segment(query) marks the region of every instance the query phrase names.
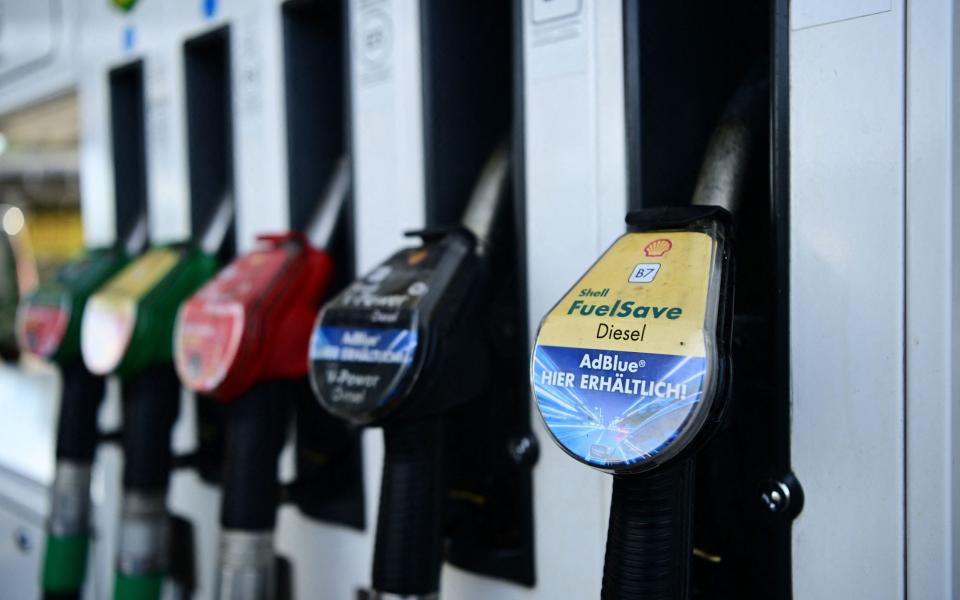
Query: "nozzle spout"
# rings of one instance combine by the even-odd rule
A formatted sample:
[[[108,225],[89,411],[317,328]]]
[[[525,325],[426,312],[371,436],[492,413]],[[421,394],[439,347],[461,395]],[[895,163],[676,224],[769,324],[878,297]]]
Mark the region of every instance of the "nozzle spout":
[[[148,233],[148,228],[147,217],[145,213],[141,213],[138,217],[134,225],[123,241],[123,247],[126,254],[130,256],[138,255],[145,247],[147,243]]]
[[[351,168],[348,156],[342,156],[337,162],[329,179],[321,200],[305,229],[304,234],[313,246],[319,248],[326,248],[330,242],[341,214],[342,208],[350,191],[351,183]]]
[[[208,254],[217,254],[222,247],[227,234],[229,230],[234,213],[234,206],[233,195],[231,191],[225,191],[221,197],[220,201],[216,209],[201,237],[200,246],[203,251]]]
[[[762,81],[751,80],[741,85],[731,99],[709,141],[693,197],[693,205],[720,206],[737,215],[743,199],[743,187],[753,148],[754,136],[762,110],[766,84]]]
[[[464,213],[462,221],[463,226],[472,232],[477,237],[477,250],[480,255],[485,253],[496,218],[506,193],[510,168],[510,156],[509,149],[506,143],[502,143],[496,149],[488,160],[480,174]]]

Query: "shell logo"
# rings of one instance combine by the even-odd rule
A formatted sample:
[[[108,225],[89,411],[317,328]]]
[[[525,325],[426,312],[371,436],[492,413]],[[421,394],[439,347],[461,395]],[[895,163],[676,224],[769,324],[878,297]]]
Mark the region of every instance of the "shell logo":
[[[423,249],[419,249],[408,255],[407,264],[410,266],[415,266],[422,262],[426,258],[428,254],[427,250]]]
[[[643,251],[645,256],[650,257],[659,257],[663,256],[671,250],[672,246],[672,242],[668,239],[664,238],[660,238],[649,243],[645,246]]]

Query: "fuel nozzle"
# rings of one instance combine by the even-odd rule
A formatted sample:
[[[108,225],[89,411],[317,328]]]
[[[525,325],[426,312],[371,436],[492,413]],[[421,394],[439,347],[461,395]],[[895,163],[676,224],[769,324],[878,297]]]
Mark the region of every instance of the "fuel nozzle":
[[[334,259],[324,250],[335,230],[350,189],[350,162],[344,157],[336,163],[315,212],[304,230],[259,236],[256,248],[238,257],[181,306],[174,334],[175,362],[180,379],[190,390],[213,397],[226,405],[226,447],[220,520],[222,527],[219,560],[218,597],[225,600],[274,598],[275,584],[273,538],[278,498],[277,463],[286,438],[292,406],[290,400],[307,374],[307,350],[311,325],[334,277]]]
[[[310,380],[321,404],[328,412],[359,425],[383,427],[385,453],[372,580],[375,597],[433,598],[437,594],[442,558],[442,527],[445,502],[442,451],[444,436],[444,415],[453,408],[476,397],[486,376],[487,352],[478,341],[477,290],[483,276],[483,258],[508,184],[509,154],[505,146],[496,150],[479,176],[460,226],[412,233],[422,243],[400,250],[348,287],[323,307],[316,321],[310,346]]]
[[[169,562],[167,543],[170,525],[165,503],[172,462],[170,440],[173,426],[178,417],[181,388],[172,363],[172,336],[175,316],[180,303],[215,273],[218,265],[215,254],[225,242],[232,211],[232,196],[224,192],[213,215],[196,242],[188,241],[153,246],[124,266],[91,296],[84,310],[80,330],[80,349],[85,367],[98,376],[116,375],[120,377],[124,419],[123,436],[124,463],[122,508],[114,593],[116,598],[158,599]],[[144,245],[144,227],[139,224],[132,229],[127,245],[130,250]]]
[[[47,595],[80,593],[83,586],[90,533],[90,512],[89,485],[98,437],[97,417],[104,393],[104,378],[88,371],[80,357],[81,318],[88,300],[95,290],[120,270],[141,249],[146,230],[146,216],[142,213],[131,233],[112,247],[88,249],[82,257],[61,267],[53,278],[42,282],[40,286],[21,300],[17,310],[16,333],[21,351],[52,362],[59,368],[61,379],[59,412],[57,424],[56,462],[41,587]]]
[[[605,600],[678,599],[689,597],[694,456],[719,427],[729,395],[731,329],[733,313],[733,210],[738,210],[761,100],[756,97],[763,86],[751,83],[743,85],[731,100],[708,145],[691,206],[654,208],[633,211],[627,215],[628,232],[615,242],[544,317],[535,342],[531,371],[532,388],[542,420],[555,442],[575,460],[615,475],[605,560],[602,595]]]

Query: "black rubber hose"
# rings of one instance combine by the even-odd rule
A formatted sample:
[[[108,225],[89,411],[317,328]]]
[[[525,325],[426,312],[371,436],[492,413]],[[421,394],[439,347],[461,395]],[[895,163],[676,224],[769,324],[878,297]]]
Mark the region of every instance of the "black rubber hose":
[[[286,439],[290,409],[290,382],[272,381],[257,384],[226,406],[226,444],[224,469],[222,477],[223,492],[221,511],[221,524],[226,529],[253,531],[271,530],[275,527],[279,487],[277,475],[278,460]]]
[[[444,517],[443,434],[443,422],[439,416],[424,419],[392,423],[384,427],[385,452],[373,571],[373,588],[380,592],[402,595],[428,594],[438,591],[442,558],[442,526]]]
[[[123,484],[125,489],[147,492],[164,492],[168,486],[172,461],[171,440],[172,430],[179,414],[181,386],[173,366],[168,364],[150,366],[140,373],[123,380],[122,387],[124,414],[123,444],[124,454]]]
[[[93,462],[98,439],[98,413],[104,394],[105,386],[104,379],[89,372],[81,360],[77,359],[61,366],[62,385],[60,410],[58,420],[56,458],[89,464]]]
[[[692,550],[691,525],[692,518],[693,460],[687,459],[673,465],[668,465],[646,474],[628,475],[615,475],[601,596],[602,600],[686,600],[689,596],[689,573]]]

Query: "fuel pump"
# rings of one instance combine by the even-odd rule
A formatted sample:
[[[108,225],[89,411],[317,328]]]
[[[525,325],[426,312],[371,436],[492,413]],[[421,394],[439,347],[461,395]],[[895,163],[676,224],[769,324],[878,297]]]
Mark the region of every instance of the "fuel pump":
[[[18,308],[16,331],[20,350],[50,361],[59,367],[61,375],[61,400],[57,426],[56,463],[42,574],[42,587],[45,597],[79,597],[83,587],[90,536],[90,495],[89,486],[98,437],[97,416],[104,393],[104,379],[88,371],[80,357],[80,322],[89,296],[141,250],[146,240],[146,220],[141,218],[122,246],[92,249],[79,259],[62,266],[53,280],[44,283],[23,299]]]
[[[232,197],[223,196],[199,244],[188,242],[155,246],[123,269],[89,299],[81,322],[81,349],[84,363],[91,373],[102,376],[113,374],[120,377],[124,406],[123,448],[124,452],[123,497],[114,597],[120,599],[158,598],[168,564],[169,521],[165,506],[165,499],[171,468],[170,436],[179,411],[181,388],[172,364],[172,334],[176,312],[181,302],[215,273],[217,265],[216,253],[223,243],[233,212]]]
[[[479,395],[488,367],[487,349],[479,342],[478,299],[488,241],[507,184],[508,152],[500,147],[483,169],[460,226],[412,233],[422,244],[398,251],[325,305],[317,318],[310,344],[310,379],[321,405],[328,411],[355,424],[383,427],[385,453],[372,579],[374,597],[437,598],[443,553],[443,527],[445,496],[443,443],[445,413]]]
[[[290,381],[303,380],[307,373],[307,350],[311,324],[334,275],[334,259],[325,251],[349,190],[349,162],[342,158],[335,168],[326,191],[306,231],[260,236],[258,248],[237,258],[184,304],[179,313],[174,340],[177,370],[184,384],[197,392],[210,395],[227,404],[227,440],[221,518],[219,599],[273,599],[275,592],[273,537],[278,497],[277,464],[285,440],[290,412]]]
[[[746,84],[735,94],[708,146],[691,206],[640,209],[627,214],[628,233],[617,239],[543,319],[534,346],[530,380],[542,420],[553,439],[567,454],[587,465],[615,475],[601,597],[605,599],[673,599],[689,597],[695,462],[697,453],[722,424],[731,383],[731,341],[733,314],[733,218],[743,185],[752,134],[755,85]]]

